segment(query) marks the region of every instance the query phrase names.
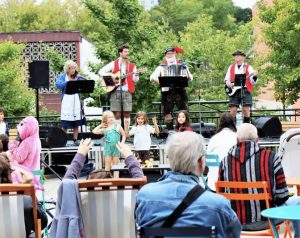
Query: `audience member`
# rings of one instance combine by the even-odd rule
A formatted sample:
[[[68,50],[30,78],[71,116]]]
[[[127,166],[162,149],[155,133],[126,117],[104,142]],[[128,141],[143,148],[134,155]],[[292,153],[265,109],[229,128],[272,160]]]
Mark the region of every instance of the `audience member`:
[[[181,110],[183,111],[179,111],[176,121],[176,129],[178,132],[189,131],[193,131],[191,127],[189,118],[188,113],[186,110]]]
[[[228,154],[220,164],[219,176],[219,180],[224,181],[243,181],[247,182],[266,181],[268,184],[270,195],[270,206],[272,207],[286,205],[300,205],[300,198],[296,196],[292,197],[289,197],[289,193],[280,159],[276,153],[265,148],[260,148],[257,143],[258,141],[257,129],[252,124],[244,123],[239,126],[237,130],[237,145],[231,148]],[[262,224],[266,219],[261,216],[261,211],[267,208],[264,203],[255,203],[248,201],[241,202],[237,201],[232,201],[231,203],[232,207],[237,213],[239,219],[244,229],[249,229],[253,224],[252,228]],[[295,237],[300,237],[300,221],[293,221],[293,224],[295,232]]]
[[[207,154],[213,154],[218,155],[219,160],[222,160],[227,154],[229,150],[232,146],[236,145],[237,141],[236,132],[236,127],[234,121],[234,117],[228,112],[226,112],[221,115],[219,125],[215,135],[211,138],[208,144],[207,149]],[[218,179],[218,167],[209,167],[209,172],[207,176],[207,184],[210,189],[215,190],[215,183]]]
[[[237,141],[236,132],[236,128],[233,116],[228,112],[226,112],[221,115],[220,120],[219,126],[216,132],[216,133],[210,140],[207,147],[207,153],[210,154],[217,154],[219,158],[219,159],[223,159],[227,154],[229,150],[232,146],[236,145]]]
[[[28,116],[21,121],[17,127],[18,135],[14,141],[10,142],[8,146],[9,150],[8,156],[12,161],[10,162],[19,164],[31,171],[40,169],[40,162],[41,144],[39,136],[39,125],[37,120],[33,116]]]
[[[0,134],[0,153],[3,152],[9,151],[8,150],[9,137],[5,134]]]
[[[159,134],[159,129],[157,123],[156,117],[153,117],[152,120],[154,127],[154,129],[151,125],[150,127],[147,115],[145,112],[140,111],[136,113],[135,120],[135,124],[128,133],[129,127],[129,122],[125,120],[125,132],[127,137],[130,136],[134,136],[134,146],[136,154],[137,157],[144,163],[145,161],[150,159],[151,134],[155,134],[153,133]]]
[[[14,175],[18,174],[19,176],[19,183],[23,184],[30,183],[28,184],[33,183],[34,178],[32,174],[24,169],[20,167],[11,167],[9,163],[9,160],[5,153],[0,153],[0,182],[1,184],[6,183],[13,183],[13,179]],[[24,196],[24,212],[25,224],[26,236],[27,238],[34,229],[33,215],[32,208],[32,202],[31,197],[27,196]],[[41,203],[37,201],[37,215],[39,219],[41,219],[42,230],[43,229],[45,228],[48,222],[47,216],[44,211]]]
[[[4,119],[4,109],[2,108],[0,108],[0,135],[3,134],[7,134],[5,135],[9,136],[9,128],[8,124]]]
[[[193,132],[183,132],[172,135],[167,142],[166,151],[169,157],[170,165],[172,171],[167,173],[157,182],[146,184],[137,194],[136,220],[139,227],[160,226],[180,203],[189,191],[199,184],[199,177],[203,172],[205,165],[205,158],[204,160],[205,150],[203,144],[203,138],[199,135]],[[191,205],[184,210],[180,217],[175,222],[174,227],[216,226],[218,230],[218,237],[240,237],[241,226],[235,213],[230,207],[229,201],[223,197],[209,191],[205,191],[202,195],[195,200]]]
[[[122,143],[124,143],[126,139],[126,136],[124,131],[120,124],[116,122],[113,112],[109,111],[105,111],[102,116],[102,122],[100,125],[93,129],[92,133],[97,134],[104,135],[105,137],[104,155],[105,165],[105,171],[110,174],[111,167],[113,163],[114,165],[119,163],[120,153],[116,147],[116,145],[120,140],[121,135],[122,137]]]
[[[76,154],[69,167],[58,190],[57,208],[50,234],[50,238],[73,237],[86,237],[84,229],[84,225],[81,212],[81,205],[77,182],[76,181],[80,174],[80,172],[83,167],[86,156],[91,146],[91,139],[86,139],[81,141]],[[117,148],[125,158],[125,163],[128,167],[130,173],[133,178],[140,178],[144,176],[142,169],[140,167],[138,162],[127,145],[119,142],[116,146]]]

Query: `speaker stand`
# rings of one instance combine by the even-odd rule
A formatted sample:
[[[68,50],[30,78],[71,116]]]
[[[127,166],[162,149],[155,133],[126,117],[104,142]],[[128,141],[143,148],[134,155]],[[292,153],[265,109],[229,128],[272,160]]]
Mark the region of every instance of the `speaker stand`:
[[[39,123],[39,88],[35,88],[36,92],[36,118]]]

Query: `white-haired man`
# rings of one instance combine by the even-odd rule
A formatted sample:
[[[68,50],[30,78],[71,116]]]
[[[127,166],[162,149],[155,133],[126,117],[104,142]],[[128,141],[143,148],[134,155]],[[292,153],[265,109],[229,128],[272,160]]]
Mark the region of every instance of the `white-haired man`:
[[[199,176],[202,174],[205,167],[205,151],[202,137],[193,132],[181,132],[174,135],[168,140],[166,151],[167,151],[172,171],[163,176],[158,182],[146,184],[140,191],[137,196],[137,201],[136,218],[137,222],[140,227],[161,226],[167,218],[176,208],[182,201],[188,192],[199,183]],[[240,237],[241,226],[234,211],[231,209],[229,201],[222,196],[206,191],[202,195],[195,200],[191,205],[186,208],[175,222],[174,227],[216,226],[218,231],[218,237]]]
[[[289,198],[289,194],[283,169],[281,164],[281,160],[276,153],[265,148],[260,148],[257,143],[258,141],[257,129],[252,124],[244,123],[237,128],[237,145],[232,147],[220,165],[219,176],[219,180],[224,181],[242,181],[247,182],[264,181],[268,182],[269,191],[273,192],[271,193],[270,206],[293,205],[300,205],[300,198],[296,196]],[[236,211],[244,230],[260,230],[268,226],[268,224],[260,214],[262,210],[266,209],[265,204],[253,203],[249,201],[245,201],[242,203],[237,203],[240,201],[231,201],[231,207]],[[295,237],[300,237],[300,221],[294,221],[293,224],[295,232]]]

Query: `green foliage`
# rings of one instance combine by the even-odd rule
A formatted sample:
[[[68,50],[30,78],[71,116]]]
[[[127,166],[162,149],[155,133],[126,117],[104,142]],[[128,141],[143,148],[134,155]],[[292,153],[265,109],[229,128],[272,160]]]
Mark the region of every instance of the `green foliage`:
[[[152,101],[159,99],[160,95],[159,88],[148,80],[151,73],[162,61],[164,49],[169,45],[175,44],[177,40],[175,35],[168,29],[168,24],[159,24],[150,20],[148,13],[142,11],[141,7],[136,0],[129,0],[119,1],[115,0],[103,1],[99,4],[90,0],[86,0],[84,4],[91,10],[93,17],[110,29],[110,37],[105,40],[99,39],[94,41],[97,50],[97,54],[101,57],[102,63],[97,67],[100,67],[118,57],[117,47],[125,43],[129,44],[130,48],[130,61],[135,62],[138,68],[144,67],[148,67],[148,73],[140,75],[140,79],[136,86],[136,91],[133,96],[133,111],[138,110],[144,110],[148,111],[152,110],[151,105]],[[94,93],[94,98],[97,97],[96,102],[100,100],[102,105],[107,103],[107,99],[103,89],[99,88]],[[99,68],[93,67],[94,72],[98,72]]]
[[[234,11],[234,17],[235,17],[237,22],[243,23],[247,23],[251,21],[252,19],[252,10],[249,8],[247,8],[243,9],[245,8],[236,7]]]
[[[19,44],[15,44],[11,42],[4,42],[0,44],[0,103],[1,107],[4,107],[7,113],[7,116],[20,115],[25,115],[30,113],[34,106],[34,92],[31,90],[29,90],[26,81],[26,71],[24,67],[22,67],[22,58],[21,56],[24,45]]]
[[[272,49],[267,59],[272,64],[267,71],[270,80],[275,80],[275,94],[276,98],[282,101],[285,105],[294,103],[299,98],[300,84],[300,45],[298,40],[300,37],[300,2],[297,0],[276,0],[273,7],[266,7],[261,4],[260,7],[260,17],[265,24],[264,33],[267,45]]]
[[[185,50],[185,58],[192,62],[199,62],[203,64],[200,67],[200,79],[201,83],[200,86],[198,80],[199,68],[193,64],[191,70],[194,74],[195,82],[191,83],[190,92],[190,99],[197,99],[199,94],[199,86],[201,90],[200,95],[205,99],[223,100],[227,98],[223,89],[224,85],[224,78],[228,67],[233,61],[231,54],[237,49],[241,49],[245,51],[250,48],[254,40],[249,36],[253,27],[250,23],[240,27],[238,35],[232,37],[229,32],[216,29],[213,25],[212,16],[200,15],[196,21],[189,23],[184,32],[180,33],[181,40],[180,44]],[[216,91],[217,93],[212,93],[212,89]],[[208,68],[206,62],[209,62]]]
[[[213,26],[219,29],[226,30],[232,30],[235,28],[233,15],[234,11],[234,7],[231,0],[167,0],[162,0],[159,5],[155,7],[150,11],[151,19],[158,22],[167,21],[173,31],[177,33],[184,30],[185,26],[190,23],[196,20],[199,16],[204,14],[209,15],[212,17]]]
[[[103,33],[99,36],[104,40],[108,35],[106,31],[106,27],[102,24],[94,20],[90,13],[81,0],[67,0],[63,1],[59,0],[45,0],[41,1],[33,0],[4,0],[0,2],[0,32],[36,31],[39,30],[79,30],[84,35],[90,39],[94,39],[95,35],[94,34],[95,28]]]

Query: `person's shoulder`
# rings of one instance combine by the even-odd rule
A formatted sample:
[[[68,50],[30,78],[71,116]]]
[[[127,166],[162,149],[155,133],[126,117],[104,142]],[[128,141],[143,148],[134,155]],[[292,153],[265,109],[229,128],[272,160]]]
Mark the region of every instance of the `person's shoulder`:
[[[231,206],[229,200],[228,200],[223,196],[219,194],[213,193],[209,191],[206,191],[202,196],[202,200],[200,196],[200,198],[198,198],[201,203],[205,202],[205,204],[209,207],[213,209],[218,209],[224,211],[228,210],[231,211]]]

